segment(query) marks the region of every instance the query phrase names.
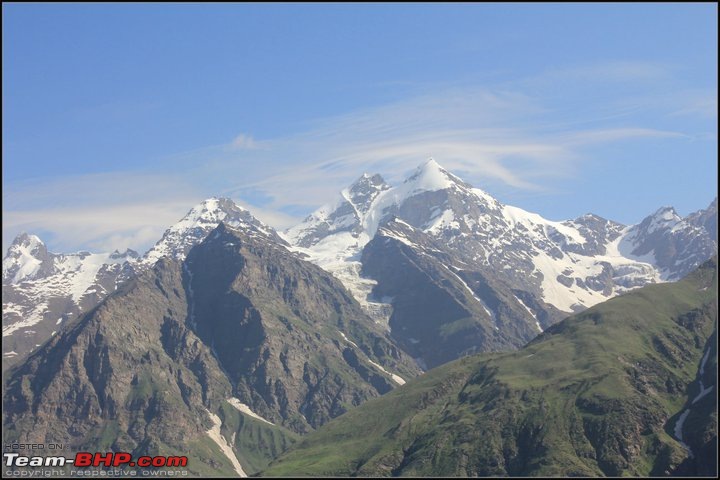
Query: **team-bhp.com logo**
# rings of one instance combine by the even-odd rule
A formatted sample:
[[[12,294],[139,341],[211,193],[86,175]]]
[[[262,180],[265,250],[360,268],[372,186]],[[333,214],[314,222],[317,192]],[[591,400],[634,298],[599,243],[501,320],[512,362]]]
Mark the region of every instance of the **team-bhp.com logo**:
[[[28,456],[14,453],[4,453],[4,462],[6,467],[62,467],[71,463],[74,467],[138,467],[186,467],[188,460],[187,456],[143,456],[133,459],[132,455],[124,452],[110,453],[101,453],[79,452],[72,458],[61,456]]]

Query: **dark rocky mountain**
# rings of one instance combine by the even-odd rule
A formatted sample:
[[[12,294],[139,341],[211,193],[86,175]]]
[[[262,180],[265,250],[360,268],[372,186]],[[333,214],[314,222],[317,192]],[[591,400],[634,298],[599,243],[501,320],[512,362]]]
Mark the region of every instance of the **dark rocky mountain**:
[[[293,442],[298,433],[308,432],[366,400],[389,391],[420,372],[412,361],[368,318],[340,282],[316,266],[297,258],[274,234],[247,224],[236,229],[220,224],[202,243],[191,249],[185,261],[163,256],[153,267],[126,281],[119,289],[8,372],[3,407],[3,442],[64,443],[74,451],[107,449],[148,455],[190,453],[192,473],[199,475],[253,473]]]
[[[254,218],[250,213],[227,198],[209,198],[191,209],[179,222],[168,229],[163,236],[141,259],[135,251],[92,254],[88,252],[72,254],[50,254],[40,239],[33,235],[22,234],[15,239],[3,261],[3,369],[21,360],[80,315],[94,307],[121,284],[139,273],[150,269],[163,255],[183,260],[191,248],[201,242],[221,221],[233,226],[267,234],[273,241],[282,242],[273,229]]]
[[[362,253],[362,274],[378,281],[372,293],[376,297],[385,299],[394,306],[389,321],[391,335],[405,351],[410,353],[424,369],[433,368],[456,358],[477,352],[511,350],[528,342],[542,331],[542,325],[549,325],[558,320],[562,314],[551,306],[533,303],[533,298],[526,297],[527,304],[511,289],[494,278],[479,272],[446,252],[437,240],[397,218],[393,217],[382,225]]]
[[[466,357],[430,371],[381,398],[370,401],[325,425],[288,451],[262,473],[267,476],[425,476],[429,477],[558,476],[717,476],[717,256],[679,282],[648,286],[605,302],[555,324],[519,351]]]
[[[340,282],[318,267],[299,258],[282,245],[270,242],[265,235],[242,232],[220,225],[201,246],[191,251],[184,264],[190,293],[191,313],[189,321],[205,344],[210,345],[224,370],[235,387],[237,396],[266,418],[300,433],[307,432],[366,399],[386,392],[419,372],[412,359],[394,345],[385,332],[370,320]]]

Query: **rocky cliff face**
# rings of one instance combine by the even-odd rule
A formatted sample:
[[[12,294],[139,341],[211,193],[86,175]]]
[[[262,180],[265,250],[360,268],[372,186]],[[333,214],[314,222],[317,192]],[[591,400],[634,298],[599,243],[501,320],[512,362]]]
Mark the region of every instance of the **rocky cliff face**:
[[[152,453],[190,451],[195,442],[206,443],[205,431],[213,425],[207,411],[216,411],[224,400],[231,397],[232,387],[223,374],[211,352],[186,325],[187,307],[181,268],[176,262],[162,260],[153,270],[129,283],[69,328],[54,337],[22,364],[11,370],[4,399],[3,440],[24,443],[62,443],[79,452],[85,449]]]
[[[717,243],[718,239],[717,210],[717,198],[715,198],[707,208],[690,214],[686,219],[692,225],[703,228],[707,232],[711,239]]]
[[[190,252],[185,264],[191,310],[190,322],[203,342],[213,348],[221,365],[235,387],[237,396],[267,418],[298,432],[307,432],[369,398],[386,392],[419,372],[412,359],[394,345],[385,332],[370,320],[340,282],[316,266],[302,260],[281,245],[268,242],[266,237],[221,226],[213,232],[203,244]]]
[[[301,247],[312,247],[328,236],[341,233],[347,233],[356,238],[363,233],[363,221],[365,216],[371,208],[373,202],[381,192],[391,189],[379,174],[371,176],[364,174],[347,189],[342,190],[335,202],[321,208],[306,218],[304,222],[289,230],[286,235],[297,245]]]
[[[550,305],[533,303],[533,298],[522,299],[522,291],[516,292],[495,278],[445,252],[441,242],[394,216],[382,225],[373,239],[365,247],[361,258],[363,266],[362,274],[377,280],[372,295],[393,305],[388,326],[393,338],[425,368],[432,368],[460,357],[478,352],[511,350],[520,347],[542,332],[543,325],[548,326],[561,318],[562,314]]]

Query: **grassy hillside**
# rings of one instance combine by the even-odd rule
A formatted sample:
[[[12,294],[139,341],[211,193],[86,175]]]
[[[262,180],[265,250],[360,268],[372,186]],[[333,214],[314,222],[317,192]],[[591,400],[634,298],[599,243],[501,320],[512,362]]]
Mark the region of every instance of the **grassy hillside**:
[[[499,475],[634,475],[701,474],[714,469],[717,457],[707,453],[717,442],[717,408],[709,405],[717,391],[692,405],[699,386],[698,368],[708,347],[711,359],[705,366],[705,386],[717,384],[715,375],[717,312],[717,260],[712,260],[679,283],[650,286],[599,305],[554,326],[518,352],[467,357],[437,368],[380,398],[353,409],[302,440],[262,473],[269,476],[394,475],[494,476]],[[692,459],[687,451],[672,435],[679,414],[690,405],[693,428],[683,428],[685,442],[699,451]]]

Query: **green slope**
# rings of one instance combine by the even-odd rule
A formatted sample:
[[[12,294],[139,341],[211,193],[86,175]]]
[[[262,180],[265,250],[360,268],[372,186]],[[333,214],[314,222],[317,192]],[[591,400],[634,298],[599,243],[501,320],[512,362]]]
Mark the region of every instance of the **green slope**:
[[[716,365],[717,285],[717,262],[715,258],[679,283],[650,286],[604,303],[553,326],[519,352],[471,356],[440,367],[381,397],[350,411],[309,435],[262,473],[268,476],[384,475],[457,476],[542,475],[556,476],[585,475],[652,475],[713,473],[717,457],[707,453],[717,442],[717,408],[707,407],[714,395],[703,398],[705,407],[694,405],[693,422],[707,426],[698,439],[694,429],[684,428],[685,442],[705,449],[693,459],[672,435],[676,419],[698,392],[698,368],[706,348],[711,348],[712,360],[706,364],[706,371]]]

